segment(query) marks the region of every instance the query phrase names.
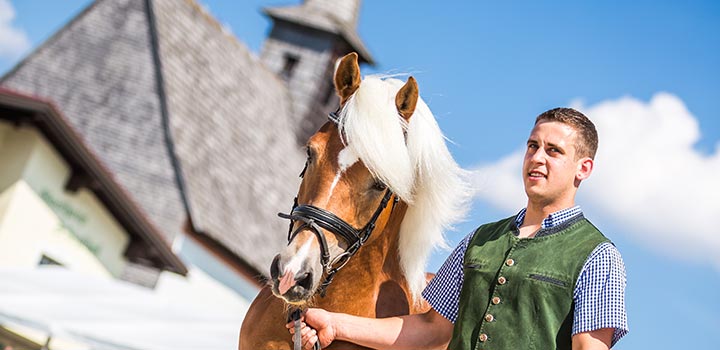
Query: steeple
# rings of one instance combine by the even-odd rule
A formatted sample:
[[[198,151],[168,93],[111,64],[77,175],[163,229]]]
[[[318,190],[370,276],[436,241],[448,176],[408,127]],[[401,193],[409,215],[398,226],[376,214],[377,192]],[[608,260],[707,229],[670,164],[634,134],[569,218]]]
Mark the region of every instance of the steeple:
[[[301,125],[297,140],[302,143],[325,121],[327,113],[337,106],[337,100],[333,90],[332,79],[335,61],[340,57],[350,52],[357,51],[361,63],[374,64],[374,60],[356,32],[360,8],[360,0],[305,0],[301,5],[293,6],[264,8],[264,13],[273,20],[273,28],[263,47],[261,55],[263,62],[281,78],[285,80],[293,100],[293,112]]]

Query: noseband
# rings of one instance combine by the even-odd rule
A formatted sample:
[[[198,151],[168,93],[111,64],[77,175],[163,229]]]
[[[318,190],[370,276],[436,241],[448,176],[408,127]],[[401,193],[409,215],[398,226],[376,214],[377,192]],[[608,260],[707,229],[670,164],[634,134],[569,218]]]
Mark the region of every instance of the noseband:
[[[296,196],[291,214],[278,213],[279,217],[291,220],[288,232],[288,242],[292,241],[298,233],[305,229],[311,230],[318,239],[321,251],[321,262],[326,276],[324,281],[319,288],[320,295],[324,296],[327,288],[333,280],[335,274],[346,265],[349,260],[369,238],[381,213],[386,207],[392,195],[391,191],[387,188],[378,208],[365,226],[361,229],[356,229],[333,213],[321,208],[311,205],[298,205]],[[327,240],[322,229],[328,230],[337,236],[342,237],[349,247],[331,261]],[[302,221],[301,225],[293,231],[292,228],[295,221]],[[393,203],[393,210],[399,198],[395,196]]]
[[[288,234],[288,243],[292,241],[298,233],[305,229],[311,230],[318,239],[321,251],[321,261],[326,278],[319,288],[320,295],[324,297],[327,288],[333,280],[335,274],[346,265],[349,260],[369,238],[380,215],[386,207],[393,193],[387,188],[379,206],[367,223],[361,230],[355,228],[331,212],[315,206],[306,204],[298,205],[297,196],[294,200],[294,204],[290,214],[278,213],[281,218],[290,219]],[[327,240],[322,229],[328,230],[337,236],[342,237],[349,247],[331,261]],[[338,115],[333,111],[329,116],[330,120],[338,124]],[[303,222],[300,226],[292,231],[295,221]],[[393,210],[399,199],[396,195],[393,201]]]

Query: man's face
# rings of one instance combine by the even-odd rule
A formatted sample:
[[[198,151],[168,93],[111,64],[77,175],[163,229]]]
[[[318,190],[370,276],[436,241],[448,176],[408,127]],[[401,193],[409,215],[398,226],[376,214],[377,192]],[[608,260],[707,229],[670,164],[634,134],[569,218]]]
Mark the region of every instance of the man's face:
[[[523,179],[526,193],[530,201],[539,204],[546,205],[559,204],[573,204],[576,187],[576,178],[581,169],[582,160],[576,160],[576,149],[575,145],[577,133],[571,126],[558,122],[540,122],[533,129],[528,139],[523,165]],[[567,199],[571,203],[566,203]]]

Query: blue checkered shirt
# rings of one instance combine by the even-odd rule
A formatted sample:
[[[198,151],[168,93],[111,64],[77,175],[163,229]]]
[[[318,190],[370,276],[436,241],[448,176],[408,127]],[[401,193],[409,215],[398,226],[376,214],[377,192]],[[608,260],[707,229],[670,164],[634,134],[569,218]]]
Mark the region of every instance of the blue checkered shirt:
[[[624,300],[626,281],[625,267],[620,253],[612,243],[607,242],[599,245],[592,251],[582,268],[573,293],[574,313],[572,335],[604,328],[614,328],[612,346],[628,332],[627,319]],[[422,293],[423,296],[436,311],[449,320],[454,323],[458,314],[460,294],[464,280],[463,267],[463,259],[469,243],[473,236],[473,231],[462,240],[440,268],[436,275]],[[550,228],[583,213],[578,205],[551,214],[543,220],[541,228]],[[516,223],[519,228],[524,221],[526,209],[522,209],[516,216]]]

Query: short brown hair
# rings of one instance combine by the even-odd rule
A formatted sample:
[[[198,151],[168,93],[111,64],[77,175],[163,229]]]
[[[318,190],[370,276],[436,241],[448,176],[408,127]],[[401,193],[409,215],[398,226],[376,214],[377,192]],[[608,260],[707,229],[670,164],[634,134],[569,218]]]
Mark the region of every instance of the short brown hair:
[[[535,125],[541,122],[559,122],[570,126],[578,132],[577,140],[575,145],[576,151],[576,158],[589,157],[592,159],[595,157],[598,145],[598,135],[594,124],[582,113],[572,108],[554,108],[541,114],[536,118]]]

